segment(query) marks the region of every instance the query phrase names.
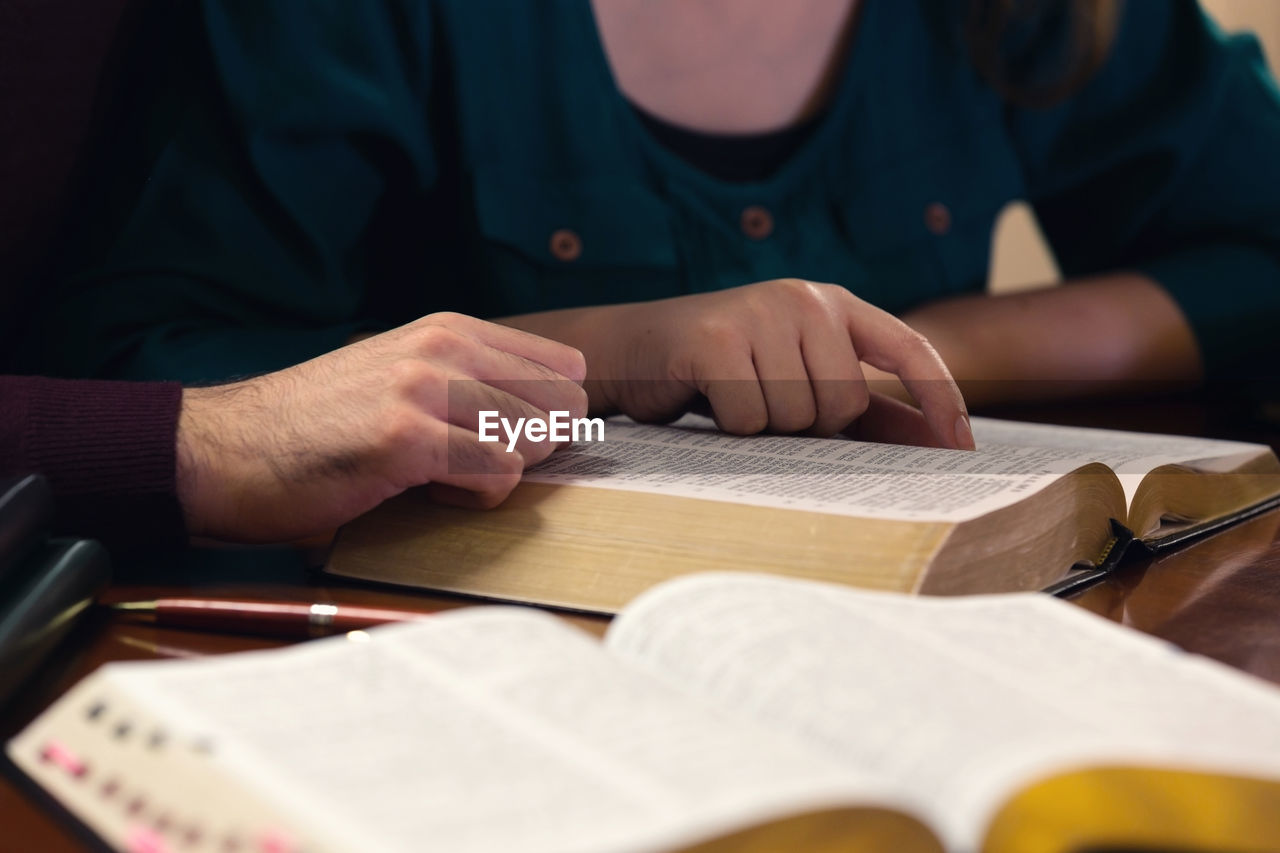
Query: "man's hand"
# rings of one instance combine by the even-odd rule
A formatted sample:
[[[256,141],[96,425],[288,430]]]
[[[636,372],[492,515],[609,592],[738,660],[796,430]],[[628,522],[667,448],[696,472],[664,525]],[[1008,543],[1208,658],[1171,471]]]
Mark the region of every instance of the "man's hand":
[[[496,505],[515,487],[524,468],[547,457],[556,445],[522,440],[508,453],[505,441],[481,443],[477,432],[480,410],[495,410],[504,418],[547,418],[550,411],[568,411],[573,418],[587,414],[587,395],[580,386],[586,372],[582,354],[567,346],[464,315],[438,313],[285,370],[229,385],[185,390],[178,432],[178,488],[191,535],[241,542],[289,541],[327,532],[409,487],[430,483],[441,500],[485,507]]]
[[[870,439],[963,448],[973,448],[964,401],[943,361],[925,338],[897,319],[837,286],[790,279],[759,283],[733,289],[649,302],[547,313],[503,320],[519,327],[572,343],[588,355],[593,408],[603,411],[617,410],[643,421],[672,420],[704,396],[719,426],[730,433],[748,434],[763,431],[831,436],[862,420],[857,434]],[[863,377],[862,362],[899,377],[922,410],[904,409],[872,393]]]

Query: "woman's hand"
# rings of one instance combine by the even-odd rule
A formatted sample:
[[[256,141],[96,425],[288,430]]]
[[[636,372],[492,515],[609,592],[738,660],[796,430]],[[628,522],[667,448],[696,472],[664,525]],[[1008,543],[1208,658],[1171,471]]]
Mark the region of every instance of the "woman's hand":
[[[858,429],[861,437],[963,448],[974,447],[964,402],[944,363],[925,338],[895,318],[834,285],[788,279],[652,302],[545,313],[502,321],[577,345],[588,358],[588,384],[594,411],[620,411],[643,422],[673,420],[704,396],[720,428],[743,435],[763,431],[831,435],[851,427],[866,413],[872,417]],[[860,361],[898,376],[922,409],[909,416],[872,393],[864,380]]]

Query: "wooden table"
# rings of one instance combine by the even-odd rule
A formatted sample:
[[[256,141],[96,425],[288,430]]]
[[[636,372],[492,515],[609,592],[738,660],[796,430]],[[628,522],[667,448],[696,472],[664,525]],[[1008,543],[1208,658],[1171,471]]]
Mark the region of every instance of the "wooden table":
[[[108,661],[159,659],[196,656],[269,648],[288,644],[288,640],[159,627],[139,623],[102,606],[86,616],[61,645],[47,666],[24,686],[11,705],[0,712],[0,741],[7,741],[54,700],[84,676]],[[164,596],[195,595],[202,597],[263,598],[287,601],[359,604],[433,613],[477,603],[469,599],[371,587],[318,577],[312,584],[215,584],[159,586],[115,583],[98,599],[104,604],[122,601],[148,600]],[[26,780],[5,759],[0,777],[0,853],[53,853],[104,848]],[[602,635],[608,623],[604,617],[568,616],[568,620],[594,634]]]
[[[1073,598],[1082,607],[1280,684],[1280,510],[1276,510],[1167,556],[1127,566],[1121,573]],[[90,614],[67,639],[57,655],[0,716],[0,738],[8,739],[74,682],[106,661],[225,653],[281,645],[279,640],[138,625],[102,608]],[[150,586],[114,584],[103,597],[104,602],[155,598],[161,594],[277,598],[281,600],[375,605],[435,612],[473,603],[461,598],[373,588],[318,578],[307,584],[272,585],[236,584]],[[95,842],[8,766],[0,780],[0,851],[81,851]],[[605,620],[576,616],[572,621],[597,634],[604,632]],[[1143,427],[1131,420],[1125,425]]]

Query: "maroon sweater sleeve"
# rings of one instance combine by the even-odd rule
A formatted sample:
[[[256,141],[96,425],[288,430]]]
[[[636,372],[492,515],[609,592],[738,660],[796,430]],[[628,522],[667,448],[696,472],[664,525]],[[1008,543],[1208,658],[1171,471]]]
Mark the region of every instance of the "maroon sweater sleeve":
[[[186,539],[176,483],[176,434],[182,391],[178,383],[145,383],[4,376],[0,378],[0,476],[40,472],[49,479],[57,499],[57,529],[62,533],[101,539],[110,546],[175,545]]]

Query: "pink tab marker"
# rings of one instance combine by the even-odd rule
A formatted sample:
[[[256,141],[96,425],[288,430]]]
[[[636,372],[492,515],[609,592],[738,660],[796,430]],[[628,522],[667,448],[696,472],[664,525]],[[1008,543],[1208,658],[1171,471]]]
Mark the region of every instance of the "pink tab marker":
[[[128,831],[125,843],[125,849],[130,853],[169,853],[170,849],[162,835],[152,828],[144,825],[136,825]]]
[[[43,761],[55,764],[76,778],[84,777],[88,771],[87,765],[82,761],[68,748],[60,742],[50,740],[39,754]]]

